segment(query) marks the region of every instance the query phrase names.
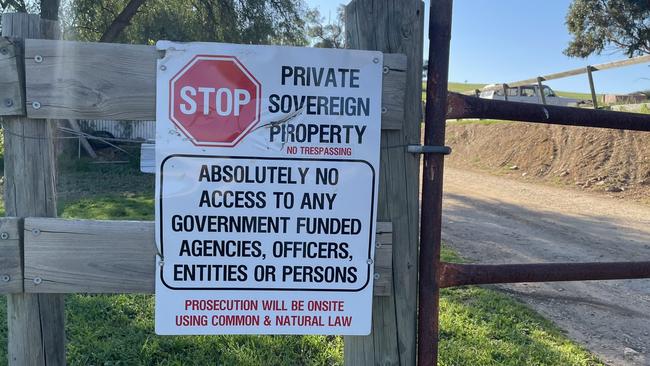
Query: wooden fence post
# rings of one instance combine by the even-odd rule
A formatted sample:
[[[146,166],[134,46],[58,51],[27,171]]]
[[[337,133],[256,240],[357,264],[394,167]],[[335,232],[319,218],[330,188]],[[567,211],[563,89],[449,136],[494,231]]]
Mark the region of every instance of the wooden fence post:
[[[56,197],[55,182],[56,174],[54,154],[54,121],[21,117],[5,117],[3,121],[5,150],[5,190],[4,194],[6,215],[22,217],[31,216],[56,216]],[[8,296],[8,365],[65,365],[64,300],[63,294],[13,294]],[[22,39],[31,38],[59,38],[60,34],[58,22],[40,19],[38,15],[19,13],[2,15],[2,31],[4,36]],[[26,101],[31,104],[37,101]]]
[[[391,221],[393,225],[393,286],[391,295],[387,297],[375,297],[373,308],[373,327],[371,335],[364,337],[345,337],[345,362],[349,365],[414,365],[416,360],[418,251],[419,205],[419,170],[420,156],[406,152],[406,144],[420,144],[420,137],[422,116],[421,107],[424,3],[420,0],[353,0],[346,7],[346,40],[349,48],[381,51],[387,53],[403,53],[408,57],[408,63],[403,124],[399,130],[382,130],[378,221]]]

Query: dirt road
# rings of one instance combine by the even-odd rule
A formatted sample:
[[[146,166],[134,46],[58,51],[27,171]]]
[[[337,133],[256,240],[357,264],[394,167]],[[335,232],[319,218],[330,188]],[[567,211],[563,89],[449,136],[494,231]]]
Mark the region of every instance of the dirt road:
[[[446,168],[443,226],[443,239],[463,256],[475,262],[490,263],[562,262],[650,260],[650,207],[598,195],[512,180],[476,172]],[[519,284],[500,287],[525,302],[566,331],[568,335],[596,354],[605,362],[612,365],[650,365],[650,279],[623,281],[562,282],[544,284]]]

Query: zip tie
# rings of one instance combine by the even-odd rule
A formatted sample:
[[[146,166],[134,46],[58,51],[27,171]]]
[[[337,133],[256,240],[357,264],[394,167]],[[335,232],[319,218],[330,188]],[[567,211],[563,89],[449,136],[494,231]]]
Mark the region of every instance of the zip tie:
[[[162,253],[160,251],[156,243],[154,241],[154,246],[156,253],[160,258],[160,262],[159,264],[161,267],[164,266],[164,257]]]

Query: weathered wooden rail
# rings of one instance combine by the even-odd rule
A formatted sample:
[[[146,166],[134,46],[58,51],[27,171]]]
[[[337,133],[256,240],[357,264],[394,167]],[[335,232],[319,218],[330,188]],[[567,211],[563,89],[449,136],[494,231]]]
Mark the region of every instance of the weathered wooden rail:
[[[0,294],[13,293],[153,293],[155,281],[155,253],[154,222],[126,221],[71,220],[64,219],[31,217],[22,219],[9,217],[0,219]],[[375,264],[374,296],[389,296],[392,283],[392,224],[380,221],[377,226]]]
[[[159,56],[154,46],[78,42],[40,39],[25,39],[24,59],[13,56],[22,52],[18,43],[5,38],[0,41],[0,46],[7,50],[7,55],[0,57],[0,67],[7,71],[0,79],[3,92],[0,96],[12,100],[11,107],[0,107],[0,115],[25,115],[29,118],[58,119],[155,120],[156,81],[156,61]],[[401,54],[384,54],[383,104],[382,107],[382,130],[400,130],[403,120],[407,61],[406,56]],[[24,60],[25,85],[22,85],[21,64]],[[21,96],[20,90],[25,90],[25,101]]]

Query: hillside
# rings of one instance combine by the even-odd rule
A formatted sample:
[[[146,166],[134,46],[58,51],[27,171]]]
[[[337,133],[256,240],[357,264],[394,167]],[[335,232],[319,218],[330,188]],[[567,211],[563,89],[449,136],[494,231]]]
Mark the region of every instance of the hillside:
[[[487,84],[469,83],[448,82],[448,90],[454,92],[466,94],[473,94],[474,90],[480,89]],[[555,90],[556,94],[562,97],[579,99],[584,100],[591,100],[591,94],[587,93],[572,92]],[[602,94],[597,94],[598,98],[602,98]]]
[[[555,126],[527,123],[503,122],[464,121],[460,123],[449,122],[447,129],[447,143],[454,150],[447,160],[451,166],[486,171],[495,174],[526,180],[537,180],[556,185],[627,198],[650,204],[650,133],[576,127]]]
[[[483,88],[486,84],[467,83],[449,82],[448,85],[448,90],[451,91],[461,93],[473,93],[474,90]]]

